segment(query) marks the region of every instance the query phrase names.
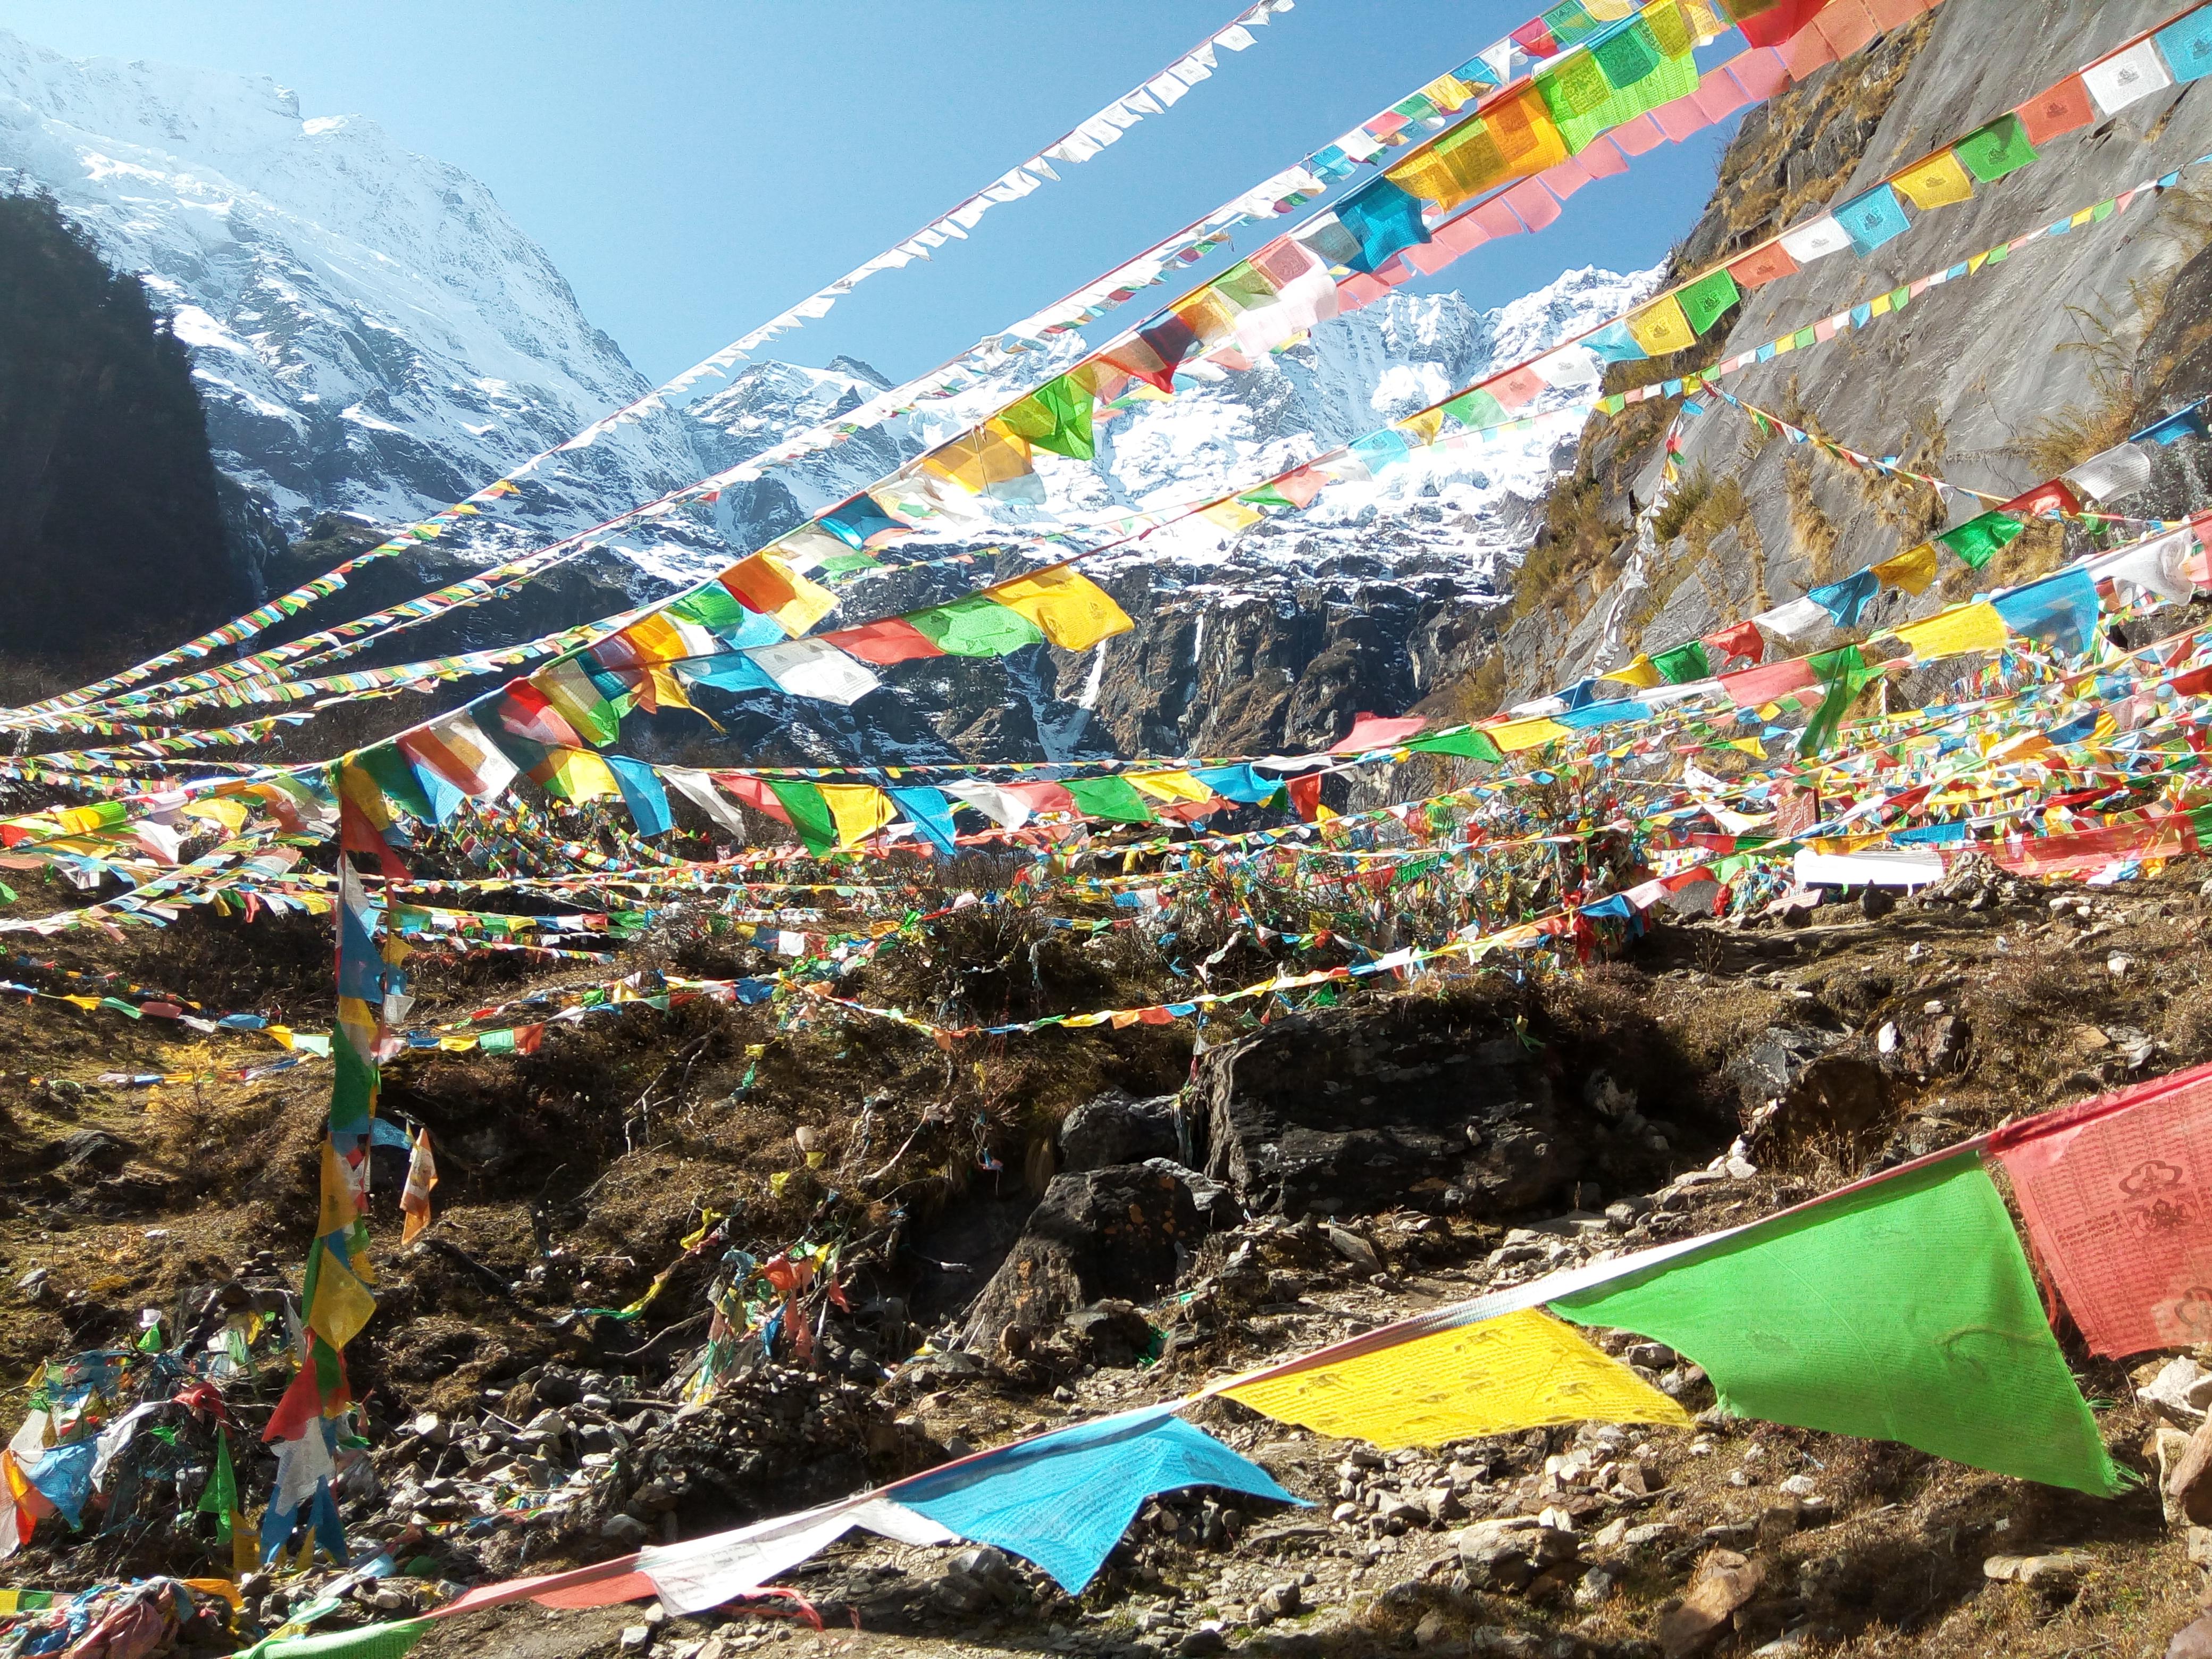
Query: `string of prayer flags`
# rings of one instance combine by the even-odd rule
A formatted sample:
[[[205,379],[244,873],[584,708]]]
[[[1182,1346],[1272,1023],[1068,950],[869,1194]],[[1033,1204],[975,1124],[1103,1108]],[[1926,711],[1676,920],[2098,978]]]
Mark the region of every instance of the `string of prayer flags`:
[[[2000,1129],[1989,1146],[2008,1175],[2035,1252],[2094,1352],[2112,1358],[2212,1340],[2212,1067],[2200,1066]]]
[[[1969,1152],[1865,1184],[1732,1231],[1704,1248],[1551,1301],[1553,1310],[1583,1325],[1626,1329],[1668,1345],[1705,1367],[1727,1409],[1776,1423],[1904,1443],[1970,1466],[2108,1497],[2125,1487],[2051,1333],[2006,1207],[1978,1158]]]

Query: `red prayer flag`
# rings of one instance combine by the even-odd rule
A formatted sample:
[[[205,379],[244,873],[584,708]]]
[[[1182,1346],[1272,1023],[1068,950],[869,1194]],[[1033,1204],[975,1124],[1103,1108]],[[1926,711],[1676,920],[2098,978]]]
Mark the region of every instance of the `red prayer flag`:
[[[927,636],[902,618],[890,617],[853,628],[837,630],[821,636],[824,642],[871,664],[885,665],[907,660],[937,657],[945,654]]]
[[[2034,488],[2001,505],[1997,510],[2033,516],[2050,511],[2070,514],[2081,512],[2081,501],[2063,481],[2055,479]]]
[[[1755,15],[1742,18],[1736,25],[1746,40],[1753,46],[1770,46],[1782,45],[1805,27],[1826,5],[1826,0],[1781,0],[1778,3]]]
[[[2029,143],[2039,146],[2049,139],[2091,124],[2095,114],[2086,83],[2077,74],[2014,108]]]
[[[1730,627],[1704,636],[1703,641],[1713,663],[1724,663],[1732,658],[1741,657],[1756,665],[1763,659],[1765,641],[1764,635],[1753,622],[1746,620]]]
[[[1735,673],[1719,676],[1719,683],[1736,708],[1758,708],[1791,692],[1814,685],[1819,680],[1807,659],[1794,658]]]
[[[2212,1066],[2203,1066],[2000,1130],[1990,1146],[2008,1172],[2035,1248],[2094,1352],[2113,1357],[2212,1340]]]
[[[1291,803],[1303,821],[1311,823],[1317,819],[1322,775],[1316,772],[1289,779],[1285,785]]]

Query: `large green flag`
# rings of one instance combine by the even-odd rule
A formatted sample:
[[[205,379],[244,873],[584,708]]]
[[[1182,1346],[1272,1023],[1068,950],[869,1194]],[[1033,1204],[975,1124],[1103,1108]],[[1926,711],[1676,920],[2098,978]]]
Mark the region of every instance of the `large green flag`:
[[[1157,822],[1157,815],[1141,793],[1122,776],[1114,775],[1091,780],[1069,780],[1064,784],[1079,809],[1088,817],[1141,823]]]
[[[769,779],[769,787],[810,853],[818,856],[837,847],[837,831],[825,798],[815,785],[801,780]]]
[[[1969,1152],[1723,1236],[1712,1245],[1550,1304],[1578,1323],[1630,1330],[1670,1346],[1705,1368],[1729,1410],[1778,1423],[1903,1443],[1979,1468],[2107,1496],[2124,1486],[2047,1324],[2008,1211],[1976,1155]]]
[[[1069,377],[1064,376],[1048,383],[1005,412],[1007,425],[1037,447],[1073,459],[1086,460],[1095,457],[1091,392]]]

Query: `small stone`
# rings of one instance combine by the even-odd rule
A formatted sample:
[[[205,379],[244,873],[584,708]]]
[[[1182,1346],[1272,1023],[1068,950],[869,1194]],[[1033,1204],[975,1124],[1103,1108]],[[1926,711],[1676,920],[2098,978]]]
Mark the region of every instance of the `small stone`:
[[[1261,1601],[1274,1616],[1280,1617],[1294,1616],[1302,1610],[1302,1598],[1300,1587],[1296,1582],[1284,1582],[1271,1586],[1262,1594]]]
[[[650,1643],[653,1632],[647,1626],[634,1625],[623,1627],[619,1638],[619,1646],[624,1653],[642,1653]]]
[[[1614,1595],[1619,1585],[1619,1575],[1607,1567],[1597,1566],[1586,1572],[1576,1588],[1574,1598],[1577,1606],[1586,1610],[1597,1607]]]
[[[1187,1656],[1216,1655],[1224,1652],[1227,1646],[1225,1638],[1218,1628],[1201,1626],[1186,1633],[1176,1645],[1176,1653]]]
[[[2109,973],[2115,978],[2124,977],[2135,966],[2135,959],[2125,953],[2116,951],[2108,956],[2106,965]]]
[[[2038,1556],[1996,1555],[1984,1560],[1984,1578],[1997,1582],[2015,1582],[2037,1589],[2057,1588],[2075,1583],[2095,1565],[2094,1558],[2082,1552],[2072,1551]]]
[[[2181,1428],[2192,1431],[2206,1421],[2205,1405],[2194,1399],[2200,1383],[2210,1381],[2194,1359],[2183,1355],[2166,1363],[2148,1382],[2137,1386],[2137,1399],[2156,1415]]]
[[[643,1522],[628,1514],[617,1513],[608,1517],[600,1524],[599,1535],[627,1550],[637,1550],[650,1540],[650,1531]]]
[[[1332,1520],[1340,1523],[1348,1522],[1358,1518],[1361,1511],[1357,1503],[1348,1501],[1339,1504],[1332,1511]]]

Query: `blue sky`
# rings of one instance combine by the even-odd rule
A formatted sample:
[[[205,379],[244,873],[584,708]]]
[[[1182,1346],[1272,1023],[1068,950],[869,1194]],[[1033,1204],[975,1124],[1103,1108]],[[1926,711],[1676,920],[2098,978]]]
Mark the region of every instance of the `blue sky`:
[[[654,379],[674,373],[920,227],[1227,22],[1240,0],[787,0],[774,5],[740,0],[378,0],[368,5],[309,0],[11,0],[0,27],[67,54],[149,58],[273,77],[299,93],[304,114],[370,116],[405,145],[475,173],[567,275],[587,315]],[[1170,111],[1024,200],[995,208],[970,237],[924,264],[879,275],[770,354],[817,365],[847,353],[902,378],[1024,315],[1304,155],[1477,51],[1538,9],[1532,0],[1304,0]],[[1425,285],[1499,304],[1583,264],[1628,270],[1654,263],[1690,228],[1709,191],[1721,139],[1711,132],[1641,157],[1629,174],[1585,187],[1547,233],[1486,246]]]

